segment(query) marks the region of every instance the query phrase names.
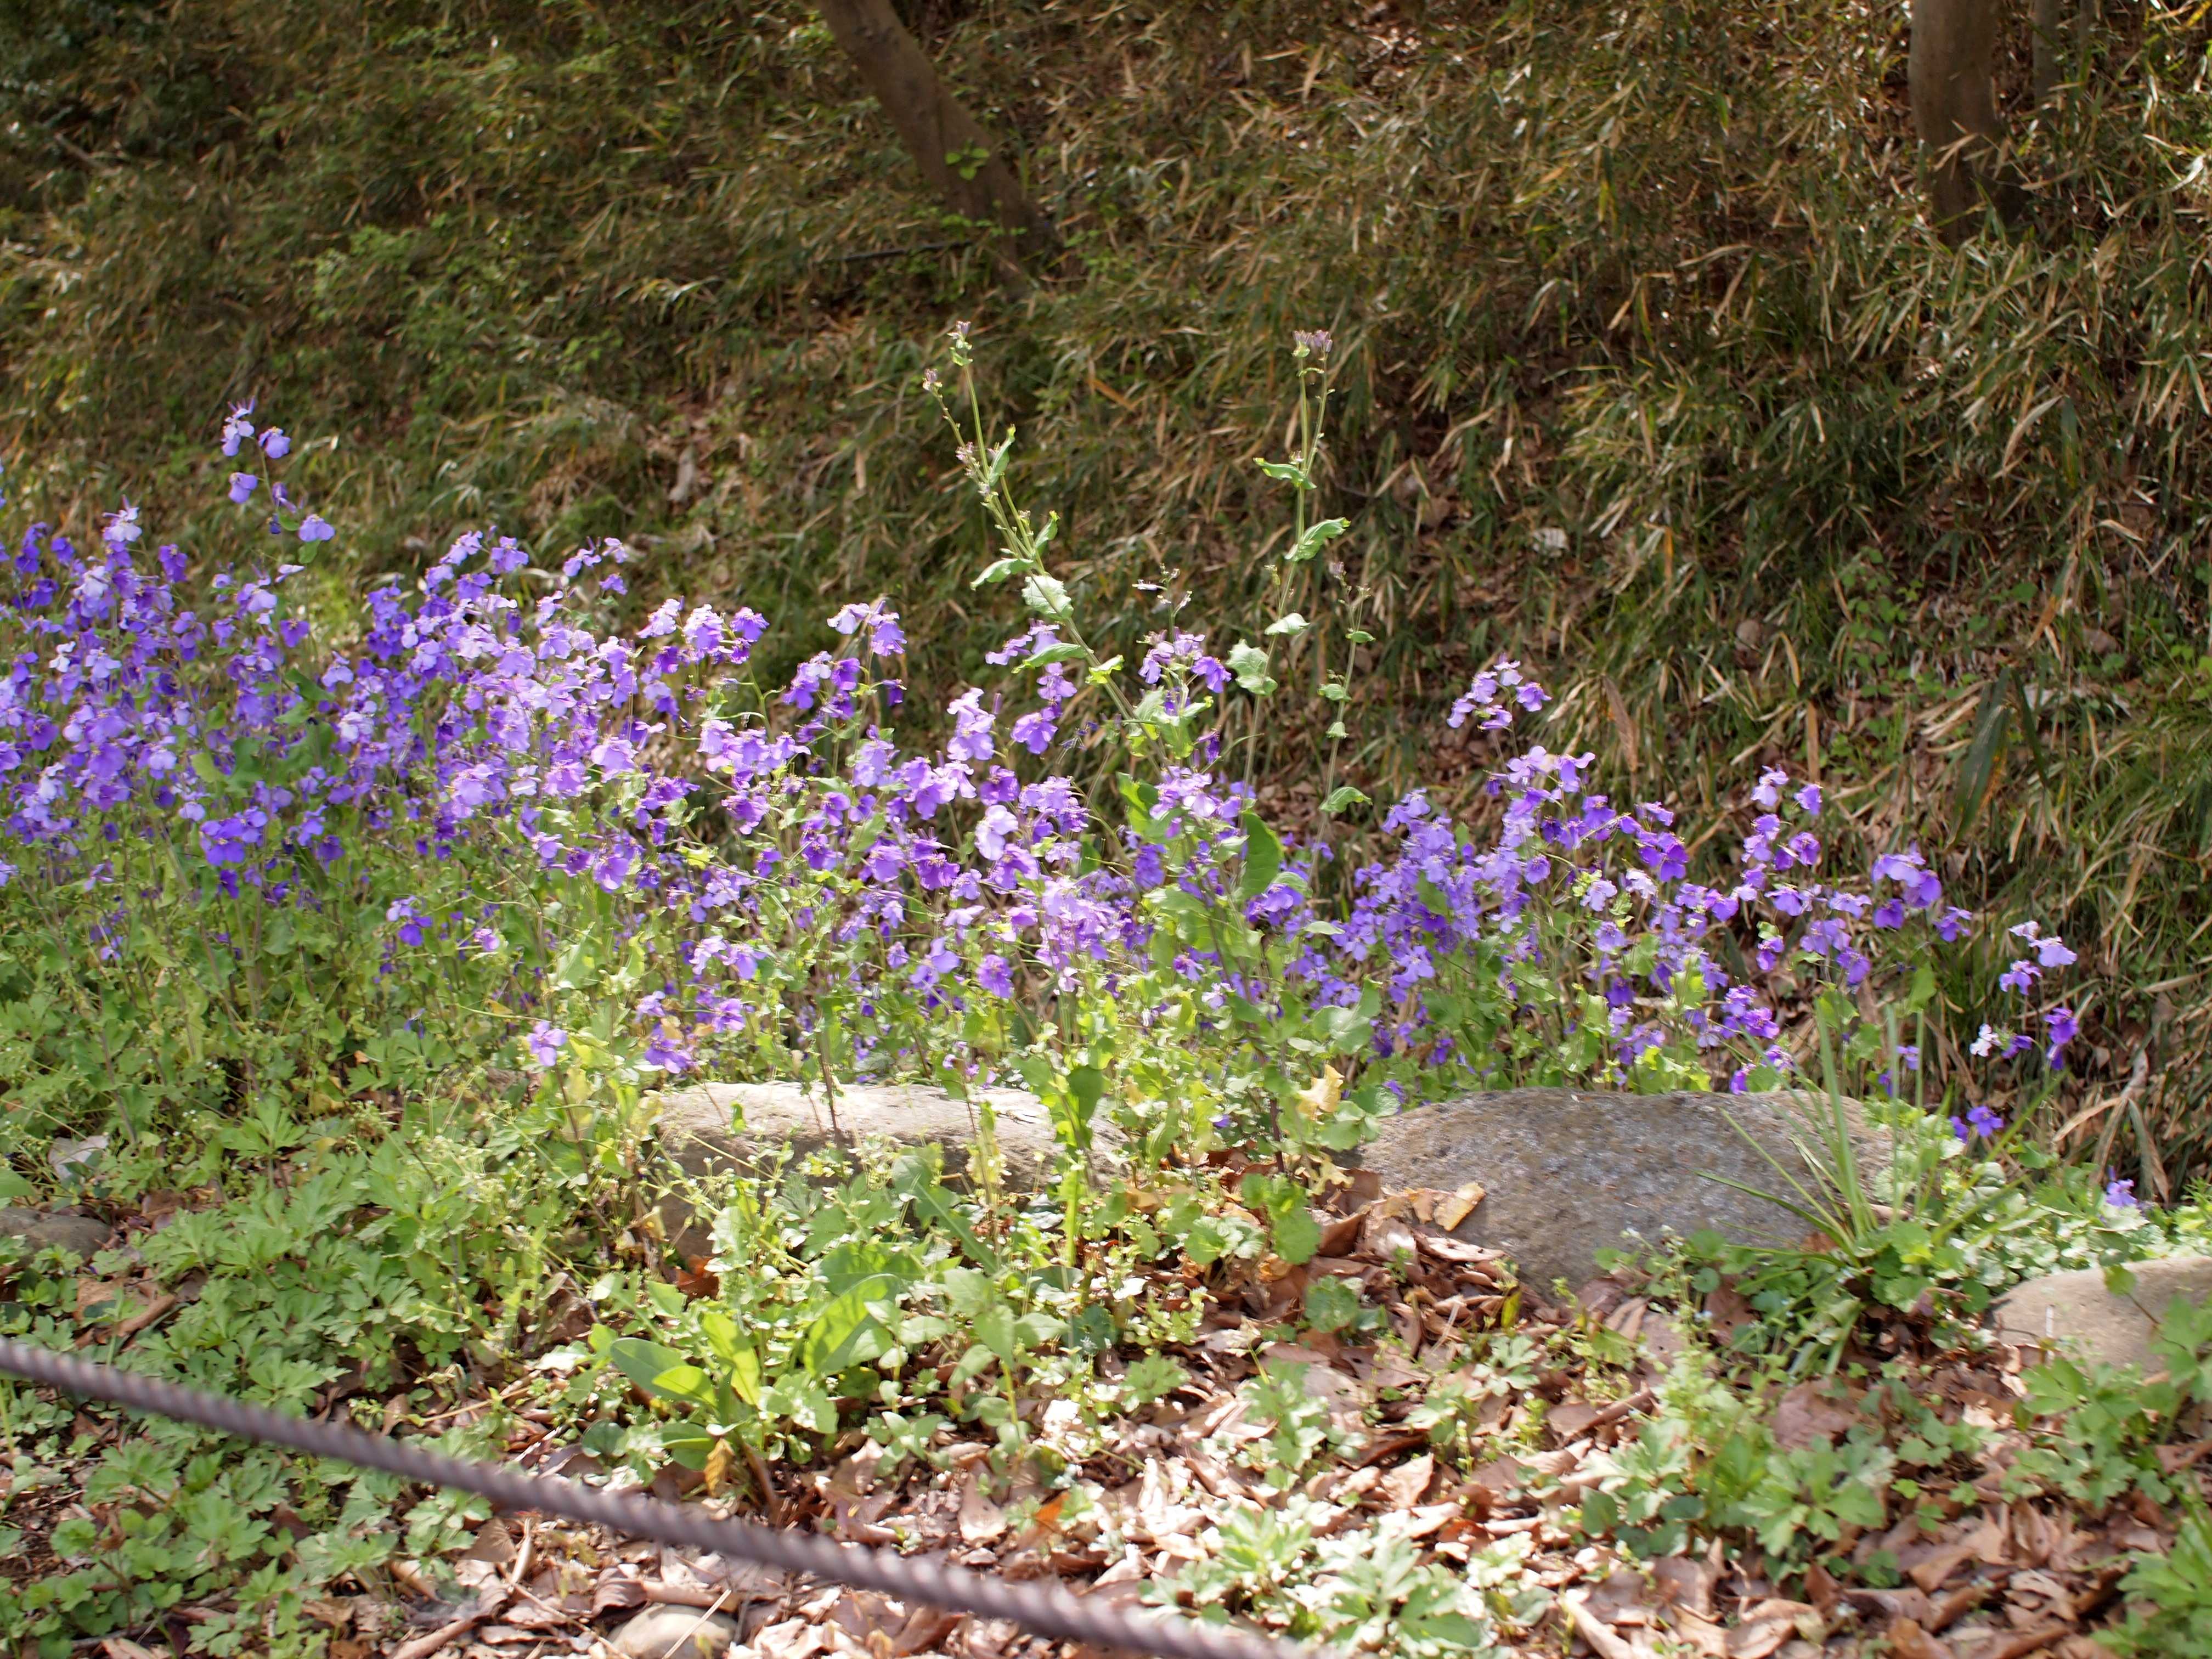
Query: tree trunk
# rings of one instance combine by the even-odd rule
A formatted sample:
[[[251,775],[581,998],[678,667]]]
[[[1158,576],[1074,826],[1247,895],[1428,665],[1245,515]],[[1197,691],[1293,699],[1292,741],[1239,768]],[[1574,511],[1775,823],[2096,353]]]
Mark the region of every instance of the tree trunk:
[[[2007,132],[1995,99],[1994,71],[1999,20],[1999,0],[1913,0],[1908,73],[1913,122],[1927,161],[1930,214],[1947,240],[1955,244],[1970,233],[1987,203],[1994,203],[2008,220],[2018,210],[2017,190],[2000,175],[1998,153]]]
[[[2033,34],[2032,92],[2033,105],[2039,109],[2047,105],[2060,78],[2060,54],[2063,42],[2063,0],[2033,0],[2030,14]]]
[[[896,16],[890,0],[822,0],[817,8],[842,47],[858,68],[934,192],[948,208],[966,218],[997,225],[1012,234],[1015,265],[1035,269],[1056,260],[1061,246],[1050,218],[1027,195],[1006,155],[943,85],[923,49]]]

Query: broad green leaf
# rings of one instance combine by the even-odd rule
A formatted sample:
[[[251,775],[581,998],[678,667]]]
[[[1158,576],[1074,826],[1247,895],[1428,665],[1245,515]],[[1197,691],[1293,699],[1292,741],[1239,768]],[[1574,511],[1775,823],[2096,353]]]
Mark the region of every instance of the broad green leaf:
[[[999,582],[1029,568],[1030,561],[1023,557],[1010,556],[997,560],[974,579],[971,586],[978,587]]]
[[[1322,1238],[1322,1228],[1306,1203],[1299,1202],[1275,1218],[1273,1228],[1273,1243],[1275,1253],[1294,1266],[1303,1264],[1313,1258]]]
[[[1306,619],[1299,613],[1291,612],[1269,625],[1264,632],[1269,636],[1295,635],[1306,630],[1310,625]]]
[[[972,1269],[954,1267],[948,1269],[940,1276],[947,1300],[956,1314],[972,1318],[994,1299],[994,1291],[991,1279],[982,1273]]]
[[[1050,620],[1064,621],[1071,615],[1072,605],[1066,586],[1056,579],[1041,571],[1032,573],[1024,581],[1022,592],[1024,601],[1032,610]]]
[[[1227,664],[1242,688],[1256,696],[1267,696],[1278,688],[1269,671],[1269,659],[1266,650],[1241,641],[1231,652]]]
[[[1024,659],[1021,666],[1025,669],[1039,668],[1054,663],[1079,659],[1085,655],[1085,647],[1073,642],[1061,642],[1036,652]]]
[[[798,1346],[797,1356],[804,1368],[818,1378],[834,1376],[852,1365],[876,1358],[893,1346],[895,1339],[877,1317],[870,1304],[896,1293],[896,1283],[889,1274],[879,1274],[856,1285],[833,1299],[806,1330]]]
[[[1345,533],[1349,527],[1348,521],[1341,518],[1321,520],[1308,528],[1285,556],[1289,562],[1302,562],[1310,559],[1328,542]]]
[[[994,1302],[976,1316],[974,1325],[974,1334],[977,1342],[998,1358],[1001,1363],[1011,1367],[1018,1351],[1020,1340],[1017,1320],[1011,1305],[1004,1302]]]
[[[1353,805],[1369,804],[1370,799],[1364,792],[1351,785],[1341,785],[1334,789],[1323,801],[1322,809],[1325,815],[1335,817]]]
[[[1246,811],[1242,820],[1246,839],[1243,867],[1240,885],[1240,895],[1247,902],[1265,892],[1275,882],[1282,864],[1282,845],[1272,829],[1255,811]]]
[[[703,1373],[678,1352],[641,1338],[615,1339],[607,1350],[608,1359],[623,1375],[648,1395],[698,1404],[711,1404],[713,1394]]]
[[[1326,1274],[1310,1282],[1303,1299],[1307,1323],[1316,1331],[1329,1333],[1346,1328],[1357,1318],[1360,1304],[1357,1291],[1341,1278]]]

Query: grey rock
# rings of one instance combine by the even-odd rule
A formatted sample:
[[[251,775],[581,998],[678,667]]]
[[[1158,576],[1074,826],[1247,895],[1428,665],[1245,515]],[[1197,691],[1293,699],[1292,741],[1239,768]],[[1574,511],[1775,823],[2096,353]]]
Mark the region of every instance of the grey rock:
[[[673,1650],[674,1659],[708,1659],[727,1652],[739,1633],[737,1621],[728,1613],[674,1605],[658,1605],[647,1607],[625,1621],[609,1643],[614,1651],[630,1659],[667,1659]]]
[[[2128,1297],[2115,1296],[2106,1287],[2101,1267],[2063,1272],[2022,1282],[1998,1300],[1993,1310],[1993,1326],[2000,1339],[2009,1343],[2057,1348],[2069,1346],[2079,1358],[2113,1365],[2133,1364],[2148,1373],[2164,1369],[2164,1362],[2149,1346],[2160,1321],[2176,1297],[2201,1305],[2212,1297],[2212,1256],[2180,1255],[2130,1264],[2135,1283]]]
[[[663,1094],[659,1103],[658,1127],[663,1149],[682,1172],[696,1178],[723,1171],[757,1172],[769,1167],[786,1147],[799,1158],[837,1145],[820,1091],[789,1083],[705,1084]],[[976,1120],[969,1103],[927,1085],[848,1085],[837,1090],[836,1126],[854,1146],[878,1139],[903,1147],[934,1143],[943,1148],[947,1175],[964,1174],[976,1136]],[[1036,1097],[1015,1090],[982,1091],[993,1107],[1005,1181],[1015,1191],[1030,1191],[1046,1184],[1059,1148],[1048,1112]],[[658,1206],[663,1231],[683,1256],[709,1255],[711,1237],[681,1194],[671,1194]],[[1111,1137],[1103,1123],[1097,1137],[1103,1144]]]
[[[1798,1198],[1761,1149],[1810,1186],[1800,1146],[1822,1147],[1831,1106],[1824,1096],[1631,1095],[1559,1088],[1532,1088],[1480,1095],[1413,1109],[1382,1121],[1377,1135],[1353,1160],[1375,1171],[1387,1190],[1480,1184],[1487,1194],[1455,1232],[1462,1240],[1498,1249],[1518,1264],[1523,1280],[1540,1291],[1560,1279],[1575,1287],[1598,1275],[1595,1253],[1709,1229],[1738,1243],[1788,1243],[1810,1231],[1800,1217],[1714,1177]],[[1891,1154],[1887,1133],[1867,1126],[1850,1105],[1856,1156],[1867,1176],[1886,1173]]]
[[[33,1250],[54,1246],[80,1258],[88,1258],[104,1248],[113,1230],[106,1223],[94,1218],[64,1212],[47,1212],[10,1207],[0,1209],[0,1235],[21,1239]]]
[[[784,1146],[802,1156],[837,1144],[821,1091],[787,1083],[741,1084],[709,1083],[665,1095],[658,1121],[664,1144],[681,1166],[694,1175],[728,1167],[755,1168]],[[945,1147],[947,1170],[963,1170],[976,1136],[976,1120],[969,1103],[925,1085],[840,1085],[836,1097],[836,1127],[854,1144],[878,1137],[903,1146],[933,1142]],[[1038,1184],[1051,1170],[1058,1146],[1047,1110],[1035,1097],[1014,1090],[985,1091],[995,1114],[996,1133],[1009,1182],[1024,1188]]]

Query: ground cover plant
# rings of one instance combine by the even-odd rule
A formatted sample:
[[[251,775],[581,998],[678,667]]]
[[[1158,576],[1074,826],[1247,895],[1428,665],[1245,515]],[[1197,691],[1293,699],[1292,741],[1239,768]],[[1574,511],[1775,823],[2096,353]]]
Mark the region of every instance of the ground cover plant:
[[[496,532],[464,533],[418,579],[375,578],[349,612],[317,577],[349,520],[290,469],[304,442],[241,403],[216,434],[226,525],[174,544],[127,502],[82,525],[16,525],[5,627],[7,1199],[82,1208],[118,1230],[89,1264],[9,1246],[4,1328],[249,1398],[744,1505],[782,1522],[1085,1577],[1358,1649],[1445,1654],[1680,1642],[1735,1654],[1981,1627],[2054,1643],[2104,1624],[2121,1646],[2169,1641],[2193,1550],[2212,1332],[2170,1316],[2163,1382],[2021,1362],[1972,1330],[1991,1291],[2047,1264],[2124,1264],[2202,1244],[2202,1203],[2146,1212],[2123,1176],[2057,1164],[2021,1129],[2055,1093],[2080,1040],[2065,937],[2028,918],[1970,916],[1908,839],[1856,862],[1830,844],[1821,787],[1765,767],[1711,826],[1599,788],[1595,755],[1546,749],[1548,694],[1519,663],[1491,662],[1443,717],[1490,745],[1487,809],[1461,824],[1420,792],[1370,805],[1349,784],[1311,829],[1278,825],[1248,780],[1255,706],[1352,706],[1358,621],[1298,586],[1343,525],[1317,513],[1331,337],[1296,336],[1291,443],[1263,463],[1287,508],[1266,606],[1212,625],[1172,605],[1134,651],[1102,650],[1061,529],[1011,487],[1014,437],[985,421],[965,325],[925,378],[998,549],[974,580],[1003,619],[992,682],[915,709],[905,627],[883,598],[835,609],[787,675],[763,678],[764,617],[671,599],[626,620],[629,549],[598,541],[546,568]],[[9,1626],[43,1653],[93,1642],[222,1653],[547,1648],[646,1601],[741,1607],[765,1650],[1009,1651],[1016,1637],[491,1516],[472,1502],[69,1407],[7,1384]],[[1455,1088],[1533,1080],[1852,1095],[1893,1123],[1903,1155],[1798,1192],[1819,1246],[1752,1253],[1694,1238],[1566,1302],[1449,1233],[1472,1194],[1381,1194],[1331,1164],[1377,1115]],[[650,1091],[699,1075],[854,1079],[912,1077],[975,1097],[983,1147],[957,1182],[933,1154],[862,1147],[693,1189],[714,1248],[686,1260],[661,1227]],[[1012,1192],[991,1153],[988,1085],[1016,1079],[1046,1103],[1062,1155],[1048,1191]],[[1996,981],[1970,1031],[1929,962],[1954,947]],[[1975,1060],[1982,1089],[1929,1088],[1939,1041]],[[1724,882],[1692,877],[1689,839],[1734,843]]]

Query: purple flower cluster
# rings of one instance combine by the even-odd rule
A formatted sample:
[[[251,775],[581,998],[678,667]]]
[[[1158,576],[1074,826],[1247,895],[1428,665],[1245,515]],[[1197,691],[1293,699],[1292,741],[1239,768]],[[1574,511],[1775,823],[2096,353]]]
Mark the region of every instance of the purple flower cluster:
[[[769,690],[750,677],[763,617],[668,599],[626,636],[592,625],[629,554],[611,540],[538,573],[514,539],[465,534],[415,582],[386,580],[368,593],[357,635],[328,646],[289,599],[297,565],[191,574],[174,546],[143,559],[138,509],[125,504],[88,552],[40,525],[22,537],[0,627],[0,799],[8,840],[54,879],[121,888],[118,847],[188,848],[209,901],[273,908],[356,907],[396,964],[433,952],[441,973],[503,999],[531,1064],[553,1069],[586,1024],[547,985],[585,994],[592,962],[629,961],[619,1020],[643,1064],[668,1071],[785,1061],[792,1048],[839,1043],[835,1062],[863,1072],[997,1064],[972,1033],[1008,1000],[1081,994],[1118,1003],[1138,1030],[1177,998],[1194,998],[1200,1041],[1233,1044],[1242,1011],[1374,1010],[1370,1066],[1414,1091],[1465,1074],[1620,1080],[1680,1073],[1755,1087],[1790,1070],[1782,1008],[1812,985],[1854,989],[1899,957],[1896,938],[1914,920],[1948,940],[1968,923],[1914,846],[1877,858],[1864,881],[1831,873],[1819,786],[1762,775],[1730,881],[1696,881],[1672,811],[1653,801],[1624,808],[1592,786],[1593,757],[1528,747],[1492,777],[1495,833],[1465,834],[1419,790],[1397,803],[1337,899],[1318,884],[1332,849],[1293,842],[1255,862],[1251,790],[1216,776],[1216,738],[1194,728],[1110,822],[1043,760],[1101,675],[1065,623],[1037,622],[990,655],[1030,682],[1016,705],[974,688],[951,700],[934,742],[906,743],[891,728],[907,638],[887,602],[847,605],[825,620],[837,642]],[[1176,629],[1148,644],[1138,716],[1170,726],[1231,695],[1232,674],[1200,635]],[[1517,663],[1477,673],[1448,722],[1498,733],[1549,700]],[[290,441],[240,405],[222,428],[222,453],[282,459]],[[2005,985],[2023,992],[2073,954],[2029,924]],[[268,483],[307,544],[336,533]],[[2075,1032],[2063,1006],[2045,1016],[2051,1064]],[[265,481],[232,471],[227,493],[246,506]],[[1266,948],[1224,949],[1225,925]]]

